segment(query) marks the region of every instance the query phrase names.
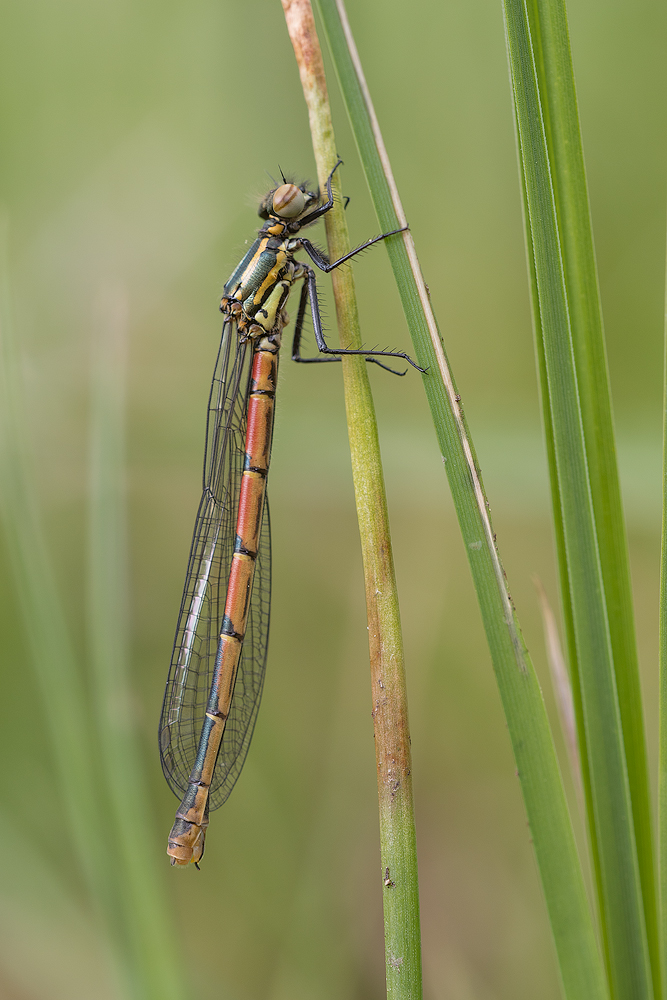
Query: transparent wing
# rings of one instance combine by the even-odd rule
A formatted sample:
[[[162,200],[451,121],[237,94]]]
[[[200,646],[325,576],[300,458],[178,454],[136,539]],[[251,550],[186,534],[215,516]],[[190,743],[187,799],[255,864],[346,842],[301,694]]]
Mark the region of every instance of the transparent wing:
[[[244,461],[247,401],[252,359],[252,344],[239,342],[235,323],[228,320],[224,325],[209,398],[203,489],[194,531],[159,730],[160,751],[164,774],[172,790],[179,796],[185,793],[195,758],[212,680],[235,539],[240,484]],[[219,807],[232,789],[247,753],[261,696],[268,638],[270,581],[270,543],[268,507],[265,503],[262,533],[246,635],[239,665],[232,705],[210,793],[210,808]]]

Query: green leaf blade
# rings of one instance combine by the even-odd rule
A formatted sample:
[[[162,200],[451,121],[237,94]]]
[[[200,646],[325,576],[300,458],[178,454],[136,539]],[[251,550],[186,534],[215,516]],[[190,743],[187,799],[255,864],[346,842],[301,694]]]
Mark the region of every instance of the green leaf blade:
[[[556,946],[565,994],[570,1000],[600,1000],[608,996],[549,726],[540,691],[509,598],[486,507],[486,502],[473,448],[426,293],[417,265],[401,242],[393,240],[387,248],[419,362],[430,370],[424,383],[471,568],[510,733]],[[378,217],[383,230],[402,224],[392,197],[390,172],[383,167],[384,148],[377,142],[369,100],[364,100],[363,77],[357,74],[343,24],[345,14],[340,1],[320,0],[320,10],[328,36],[330,47]]]
[[[560,233],[547,140],[549,128],[544,126],[527,12],[522,3],[510,0],[505,4],[508,47],[529,229],[529,253],[533,255],[539,320],[536,326],[543,338],[543,354],[549,410],[547,421],[552,437],[551,463],[562,520],[562,541],[568,572],[568,592],[579,672],[580,708],[585,734],[593,837],[596,841],[599,892],[609,971],[615,995],[622,997],[653,996],[653,990],[632,805],[603,571],[588,466],[587,445],[580,402],[580,387],[571,330]],[[584,255],[589,272],[594,263],[591,243]],[[600,506],[605,504],[599,476],[596,482]],[[581,191],[577,191],[573,208],[581,210]]]
[[[550,161],[579,390],[586,451],[624,741],[647,933],[656,995],[660,994],[655,876],[646,748],[640,688],[627,543],[616,457],[610,390],[584,161],[565,6],[560,0],[533,0],[527,5]],[[578,687],[576,656],[570,642],[573,682]],[[568,585],[563,588],[564,604],[570,604]]]

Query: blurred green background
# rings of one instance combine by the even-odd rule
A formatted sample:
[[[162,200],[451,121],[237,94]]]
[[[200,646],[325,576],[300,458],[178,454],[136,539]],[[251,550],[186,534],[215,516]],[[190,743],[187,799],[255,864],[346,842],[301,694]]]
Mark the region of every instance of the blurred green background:
[[[218,301],[223,284],[257,227],[256,204],[278,170],[314,177],[305,108],[280,6],[274,2],[7,0],[0,46],[3,208],[9,220],[9,274],[29,405],[28,427],[37,457],[39,497],[64,606],[84,671],[87,663],[85,566],[91,347],[108,287],[121,288],[129,305],[128,476],[132,674],[151,796],[151,840],[162,868],[167,904],[181,942],[193,998],[234,1000],[379,1000],[384,990],[380,869],[363,591],[339,370],[328,366],[301,369],[283,357],[270,488],[273,527],[274,592],[269,663],[262,710],[242,780],[227,805],[212,818],[202,872],[170,870],[164,850],[176,803],[161,777],[155,735],[199,492],[206,400],[219,334]],[[534,369],[519,190],[500,1],[404,4],[364,0],[349,15],[481,463],[511,591],[555,721],[532,574],[538,573],[557,608],[549,498]],[[411,371],[403,381],[373,370],[406,644],[422,900],[425,996],[458,1000],[558,998],[555,962],[511,752],[465,558],[419,378]],[[655,762],[663,286],[665,227],[665,7],[655,0],[627,4],[575,1],[569,13],[609,351],[629,535],[651,760]],[[90,906],[71,850],[12,574],[1,552],[0,804],[5,846],[0,864],[0,996],[5,1000],[117,1000],[106,940]],[[409,347],[385,252],[379,247],[354,264],[366,343]],[[353,242],[378,232],[333,75],[329,76]]]

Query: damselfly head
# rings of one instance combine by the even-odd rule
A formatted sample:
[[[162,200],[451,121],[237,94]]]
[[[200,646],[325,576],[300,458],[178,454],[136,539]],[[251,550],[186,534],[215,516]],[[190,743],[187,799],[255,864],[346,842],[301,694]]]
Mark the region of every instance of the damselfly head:
[[[294,219],[301,215],[304,210],[306,205],[306,201],[304,193],[295,184],[287,183],[278,188],[275,192],[273,198],[273,212],[278,216],[282,218]]]
[[[271,216],[287,220],[295,220],[318,199],[317,193],[307,191],[305,183],[299,186],[290,182],[286,182],[268,193],[261,202],[258,211],[259,216],[265,220]]]

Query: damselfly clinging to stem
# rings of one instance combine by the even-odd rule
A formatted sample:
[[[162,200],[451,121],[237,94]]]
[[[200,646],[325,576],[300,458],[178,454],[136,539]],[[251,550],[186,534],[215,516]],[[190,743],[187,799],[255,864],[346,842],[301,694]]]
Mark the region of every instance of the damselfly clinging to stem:
[[[319,194],[286,181],[269,192],[259,206],[259,216],[266,221],[253,244],[226,283],[220,307],[224,315],[223,330],[209,399],[202,496],[197,515],[168,680],[163,703],[159,735],[162,766],[170,787],[182,799],[167,844],[172,864],[198,863],[202,855],[209,812],[224,803],[241,771],[251,739],[264,681],[270,606],[270,539],[266,484],[271,448],[278,362],[282,332],[289,319],[283,309],[294,282],[303,282],[293,341],[292,359],[301,362],[337,361],[344,354],[356,354],[383,366],[380,357],[401,358],[418,367],[404,352],[328,348],[323,337],[314,269],[293,257],[301,249],[326,273],[375,243],[403,230],[397,230],[374,238],[332,263],[299,232],[318,220],[334,206],[331,181],[339,160],[327,180],[327,201],[320,205]],[[309,302],[319,357],[305,358],[300,355],[301,332]]]

